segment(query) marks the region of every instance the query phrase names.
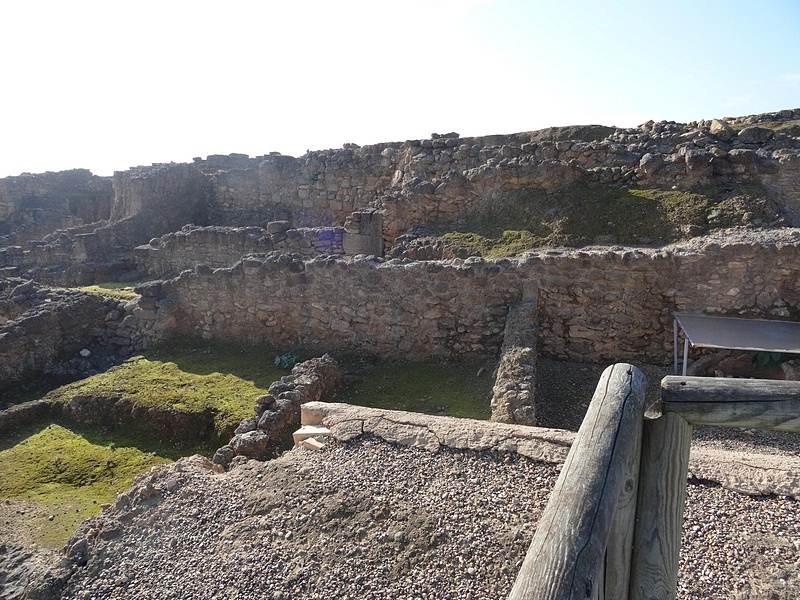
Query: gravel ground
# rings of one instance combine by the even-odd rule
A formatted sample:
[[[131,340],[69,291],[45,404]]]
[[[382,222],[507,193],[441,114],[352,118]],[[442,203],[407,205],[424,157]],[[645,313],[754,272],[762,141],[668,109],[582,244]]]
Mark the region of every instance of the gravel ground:
[[[65,588],[60,581],[70,570],[43,567],[58,562],[44,551],[27,549],[10,529],[0,539],[0,600],[16,600],[31,578],[42,599],[185,598],[289,600],[307,598],[506,598],[560,468],[515,455],[442,449],[434,454],[363,437],[348,443],[331,443],[323,452],[293,451],[267,464],[250,461],[223,475],[211,472],[206,460],[196,457],[153,469],[111,508],[79,528],[72,542],[87,536],[92,542],[88,563],[76,570]],[[786,497],[746,497],[708,482],[689,483],[682,546],[678,598],[800,599],[800,502]],[[578,429],[604,365],[539,360],[537,376],[540,420],[544,426]],[[693,445],[736,451],[798,455],[800,436],[778,432],[697,427]],[[649,382],[648,398],[658,399],[658,382],[669,370],[659,366],[642,365]],[[6,525],[21,507],[6,502]],[[69,560],[84,557],[79,543]]]
[[[536,390],[538,426],[577,431],[585,415],[601,374],[608,364],[561,361],[539,358],[537,362],[537,385]],[[799,456],[800,452],[800,434],[778,431],[697,426],[693,431],[693,446],[741,452]],[[660,399],[660,383],[663,376],[672,375],[672,368],[658,365],[636,364],[646,376],[647,382],[646,400],[651,405]]]
[[[296,450],[268,463],[248,462],[221,476],[189,467],[192,460],[156,468],[150,476],[137,481],[132,492],[82,530],[98,537],[87,566],[77,571],[61,598],[205,598],[327,599],[366,598],[453,599],[506,598],[558,473],[558,467],[514,455],[485,452],[442,450],[434,454],[418,449],[391,445],[365,436],[348,443],[332,443],[320,452]],[[780,497],[748,498],[711,485],[689,483],[678,598],[800,598],[800,508],[797,501]]]
[[[453,599],[500,598],[507,595],[559,468],[511,455],[444,450],[435,454],[367,438],[344,444],[332,444],[322,452],[294,451],[270,463],[250,462],[223,476],[193,475],[182,479],[154,509],[147,509],[131,518],[121,511],[122,523],[111,526],[121,534],[111,542],[100,541],[88,564],[70,584],[63,598],[375,598],[422,598]],[[153,482],[154,489],[172,487],[170,474]]]

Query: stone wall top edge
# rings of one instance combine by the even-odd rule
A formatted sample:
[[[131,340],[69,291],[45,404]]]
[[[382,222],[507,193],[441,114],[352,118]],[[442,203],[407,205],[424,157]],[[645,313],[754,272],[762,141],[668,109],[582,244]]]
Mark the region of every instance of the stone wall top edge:
[[[519,257],[488,259],[477,257],[430,261],[416,261],[408,259],[385,259],[362,255],[353,256],[325,255],[310,258],[301,254],[276,251],[246,255],[231,267],[221,268],[199,267],[192,271],[185,271],[172,281],[176,281],[185,277],[239,275],[243,269],[249,271],[265,269],[299,272],[352,267],[390,271],[413,271],[422,273],[451,272],[494,273],[524,269],[543,263],[582,260],[627,263],[638,261],[667,260],[690,256],[702,257],[705,253],[725,248],[733,252],[738,248],[760,248],[772,250],[786,245],[800,250],[800,228],[783,228],[778,230],[748,231],[747,235],[726,239],[724,233],[694,239],[684,243],[658,248],[621,247],[559,248],[543,249],[526,253]]]
[[[209,155],[198,162],[204,162],[222,156],[259,162],[272,159],[277,156],[299,160],[311,157],[332,156],[342,153],[372,154],[391,147],[399,148],[408,145],[418,144],[424,140],[432,140],[441,138],[449,139],[446,133],[438,138],[435,137],[361,145],[353,144],[345,144],[340,148],[309,150],[298,157],[287,155],[277,152],[251,157],[245,154],[233,153],[229,155]],[[460,137],[455,138],[466,144],[478,144],[499,145],[505,138],[510,143],[548,129],[559,128],[555,126],[537,130]],[[718,117],[731,122],[739,123],[750,120],[757,124],[758,120],[781,119],[783,114],[790,114],[793,119],[800,113],[800,108],[791,108],[781,110],[749,115]],[[193,162],[169,162],[132,166],[114,171],[114,177],[125,173],[136,174],[143,174],[153,170],[177,166],[197,166],[198,159]],[[58,171],[46,171],[39,173],[23,172],[19,174],[0,178],[0,183],[9,180],[47,175],[87,172],[91,174],[90,169],[77,168]],[[699,121],[693,121],[688,124],[663,120],[656,123],[691,126]],[[106,180],[112,176],[92,175]],[[717,117],[709,117],[703,120],[710,120]],[[580,126],[592,126],[587,124]],[[615,128],[621,130],[626,128]]]

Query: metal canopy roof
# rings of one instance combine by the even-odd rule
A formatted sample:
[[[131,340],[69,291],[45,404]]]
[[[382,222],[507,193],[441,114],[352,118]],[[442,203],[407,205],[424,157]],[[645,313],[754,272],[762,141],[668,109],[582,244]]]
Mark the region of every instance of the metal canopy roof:
[[[713,316],[681,313],[676,313],[674,316],[692,346],[699,347],[793,353],[800,353],[800,322],[777,321]]]

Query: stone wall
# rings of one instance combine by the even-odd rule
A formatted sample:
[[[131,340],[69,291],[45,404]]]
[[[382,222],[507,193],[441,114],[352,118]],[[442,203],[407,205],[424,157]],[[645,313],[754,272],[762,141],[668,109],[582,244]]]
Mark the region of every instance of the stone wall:
[[[138,347],[132,331],[126,333],[123,324],[126,313],[125,307],[116,300],[82,292],[44,288],[29,282],[20,284],[18,280],[0,280],[0,303],[4,316],[0,328],[0,389],[23,383],[42,374],[68,379],[85,376],[108,368],[118,356],[129,356]]]
[[[79,220],[108,214],[111,221],[59,231],[31,249],[5,251],[0,257],[0,268],[11,268],[51,283],[68,284],[121,278],[133,268],[132,248],[187,225],[265,226],[269,221],[288,220],[295,226],[346,227],[352,252],[381,255],[398,237],[422,222],[459,220],[492,208],[522,190],[555,192],[573,184],[611,186],[641,185],[685,189],[703,185],[763,184],[785,213],[788,223],[800,224],[800,132],[789,125],[800,118],[800,109],[724,121],[714,120],[696,123],[650,122],[629,130],[596,126],[564,128],[464,139],[455,134],[435,135],[429,139],[309,152],[298,158],[273,153],[253,158],[244,155],[214,156],[188,164],[152,165],[114,174],[115,197],[109,213],[75,196],[65,201]],[[107,179],[93,178],[86,170],[4,180],[11,191],[0,189],[0,215],[21,198],[43,198],[38,182],[55,178],[80,179],[87,190],[107,189]],[[58,226],[75,224],[72,219]]]
[[[56,230],[109,219],[114,194],[110,178],[96,176],[84,168],[66,171],[37,174],[28,174],[0,179],[0,246],[21,245],[39,239]]]
[[[343,350],[398,357],[416,358],[465,354],[495,355],[500,348],[507,304],[515,300],[521,289],[519,270],[501,269],[492,264],[454,265],[431,263],[388,264],[364,258],[349,259],[331,256],[305,260],[297,255],[275,253],[265,256],[249,256],[229,270],[196,269],[175,279],[137,288],[156,310],[153,336],[180,332],[207,338],[265,341],[280,349],[305,348],[314,351]]]
[[[9,261],[11,265],[0,263],[0,266],[14,266],[21,273],[48,284],[75,285],[114,280],[133,268],[132,249],[158,235],[179,229],[187,223],[204,224],[208,200],[208,183],[204,175],[192,166],[184,164],[171,164],[136,168],[114,174],[115,197],[111,215],[111,221],[57,232],[22,254],[5,252],[0,258]]]
[[[299,224],[343,225],[351,213],[368,209],[381,212],[385,247],[415,224],[428,221],[456,219],[484,204],[495,202],[504,191],[525,189],[553,191],[575,183],[622,186],[639,185],[686,189],[701,185],[736,183],[763,183],[783,206],[791,223],[800,226],[800,213],[796,201],[800,178],[795,162],[800,161],[800,136],[791,128],[777,132],[770,128],[777,123],[800,119],[800,109],[724,121],[714,120],[682,124],[671,122],[648,122],[637,128],[619,129],[598,127],[566,128],[466,139],[453,134],[403,142],[311,152],[299,158],[273,155],[250,159],[243,155],[196,160],[196,165],[212,175],[214,223],[253,224],[275,218],[293,218]],[[769,121],[770,127],[758,126]]]
[[[360,147],[352,145],[336,150],[312,151],[299,158],[274,154],[251,161],[249,168],[235,168],[218,171],[211,176],[214,201],[211,209],[214,222],[218,224],[245,225],[262,224],[270,220],[290,218],[298,226],[321,226],[342,225],[346,217],[355,210],[365,207],[377,198],[380,192],[388,187],[396,170],[394,158],[382,152],[389,144]],[[198,161],[198,165],[202,170],[206,166]]]
[[[525,300],[510,307],[506,324],[502,349],[496,375],[491,404],[493,421],[511,423],[536,424],[535,401],[538,325],[537,304],[535,300]]]
[[[325,254],[343,254],[343,244],[344,230],[340,228],[290,228],[287,221],[267,223],[267,228],[255,227],[184,226],[179,232],[167,234],[135,249],[135,259],[137,270],[144,275],[153,278],[172,277],[187,269],[193,269],[198,265],[206,265],[213,268],[230,267],[246,255],[264,253],[276,250],[296,253],[309,257]]]
[[[181,334],[251,342],[266,341],[280,348],[307,348],[315,351],[352,350],[390,357],[415,358],[434,357],[499,356],[509,307],[524,298],[538,300],[539,352],[550,357],[580,360],[635,360],[667,363],[672,357],[672,315],[677,310],[757,317],[800,319],[800,230],[788,228],[762,232],[732,230],[659,250],[625,249],[552,250],[530,253],[517,260],[485,260],[478,258],[437,262],[319,257],[312,260],[275,253],[264,257],[250,256],[228,270],[201,269],[143,288],[152,321],[148,335],[156,339]]]
[[[239,457],[263,460],[271,456],[285,444],[290,434],[300,426],[300,407],[307,402],[325,401],[332,397],[333,393],[344,385],[344,379],[336,361],[327,355],[295,365],[291,374],[272,384],[269,389],[269,393],[255,398],[255,412],[253,417],[243,420],[228,443],[217,450],[213,458],[213,462],[227,468]]]

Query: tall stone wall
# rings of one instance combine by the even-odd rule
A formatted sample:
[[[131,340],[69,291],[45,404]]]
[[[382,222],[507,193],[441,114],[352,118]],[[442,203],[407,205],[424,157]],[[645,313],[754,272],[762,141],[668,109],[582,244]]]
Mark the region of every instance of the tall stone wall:
[[[66,171],[37,174],[28,174],[0,179],[0,246],[26,244],[31,241],[38,240],[56,230],[109,219],[114,195],[110,178],[96,176],[84,168]]]
[[[264,156],[255,166],[218,171],[211,176],[214,200],[211,210],[215,224],[258,225],[274,219],[291,219],[295,226],[319,226],[342,225],[349,214],[377,199],[380,193],[388,187],[396,170],[395,160],[383,151],[386,145],[358,147],[348,145],[344,149],[309,152],[301,158],[277,155]]]
[[[137,168],[115,173],[114,180],[115,197],[110,221],[56,232],[27,251],[1,254],[0,260],[5,259],[21,273],[50,284],[71,285],[113,280],[120,274],[133,268],[132,253],[134,248],[157,236],[179,229],[187,223],[204,224],[208,200],[208,182],[203,174],[189,164],[171,164]]]
[[[299,158],[276,155],[247,159],[240,154],[226,161],[214,156],[197,166],[209,172],[208,163],[219,167],[212,177],[214,223],[257,224],[261,220],[292,218],[298,224],[343,224],[351,213],[368,209],[382,211],[385,246],[414,225],[428,221],[456,219],[484,204],[495,202],[506,191],[524,189],[554,191],[575,183],[622,186],[641,185],[688,189],[699,185],[737,183],[763,183],[786,210],[789,221],[800,226],[800,210],[796,205],[800,177],[796,163],[800,161],[800,137],[792,128],[776,132],[769,128],[778,123],[800,119],[800,109],[724,121],[714,120],[684,124],[652,121],[631,129],[593,127],[560,129],[480,138],[461,138],[456,134],[403,142],[309,153]]]
[[[660,250],[623,249],[557,250],[527,254],[522,259],[485,261],[478,258],[427,263],[326,257],[310,260],[275,253],[264,257],[248,257],[229,270],[200,269],[143,289],[149,305],[150,335],[156,338],[182,334],[251,342],[267,341],[281,348],[304,347],[315,351],[354,350],[385,356],[410,358],[498,355],[509,307],[523,298],[537,299],[539,326],[538,351],[550,357],[581,360],[639,360],[669,362],[672,350],[672,314],[678,310],[772,318],[800,318],[800,229],[785,229],[759,233],[736,230]]]

